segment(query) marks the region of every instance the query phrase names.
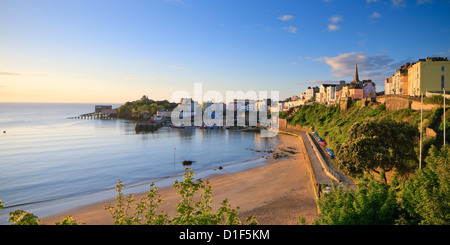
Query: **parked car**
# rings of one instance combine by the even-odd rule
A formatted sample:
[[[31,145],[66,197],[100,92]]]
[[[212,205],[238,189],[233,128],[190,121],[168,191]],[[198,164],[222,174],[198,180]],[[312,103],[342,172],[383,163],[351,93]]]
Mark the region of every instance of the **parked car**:
[[[334,158],[335,156],[332,150],[328,148],[326,148],[327,153],[329,154],[331,158]]]

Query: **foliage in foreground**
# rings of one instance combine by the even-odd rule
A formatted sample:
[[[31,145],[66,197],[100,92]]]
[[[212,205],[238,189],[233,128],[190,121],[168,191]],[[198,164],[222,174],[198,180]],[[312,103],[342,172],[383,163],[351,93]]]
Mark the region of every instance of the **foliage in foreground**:
[[[239,210],[230,208],[227,199],[223,200],[219,209],[214,213],[211,206],[212,200],[212,188],[208,180],[204,181],[201,179],[193,180],[194,173],[187,168],[184,175],[184,179],[182,182],[176,181],[172,187],[178,190],[177,193],[181,195],[181,201],[177,204],[175,217],[171,218],[164,212],[156,213],[156,210],[162,202],[161,198],[157,191],[159,189],[151,184],[151,189],[140,201],[136,206],[134,215],[129,216],[128,212],[135,200],[133,195],[131,194],[126,197],[122,192],[125,186],[120,180],[116,188],[118,193],[115,206],[107,205],[104,209],[109,210],[114,220],[114,225],[136,225],[140,224],[153,225],[164,225],[168,224],[177,225],[218,225],[222,224],[227,225],[258,224],[254,217],[247,218],[246,222],[242,222],[237,216]]]
[[[395,178],[389,184],[385,183],[382,173],[379,181],[368,174],[359,180],[356,190],[346,189],[335,184],[332,191],[323,195],[318,202],[321,213],[318,219],[313,223],[323,225],[395,225],[399,224],[412,225],[450,225],[450,146],[443,147],[439,150],[432,146],[426,159],[426,166],[422,170],[418,170],[407,179]],[[250,217],[244,223],[237,218],[238,210],[230,208],[227,199],[223,201],[221,207],[214,213],[211,207],[211,186],[208,181],[194,180],[190,169],[186,169],[184,180],[180,182],[176,181],[173,186],[181,196],[181,200],[176,209],[176,215],[171,219],[165,212],[155,213],[162,201],[153,183],[149,192],[136,205],[133,195],[124,196],[123,191],[125,187],[121,181],[117,186],[117,201],[115,205],[108,205],[104,208],[110,211],[117,225],[134,225],[143,224],[152,225],[177,224],[185,225],[250,224],[257,224],[255,217]],[[35,214],[19,210],[10,213],[9,221],[17,225],[37,225],[42,223]],[[67,216],[60,222],[55,225],[79,225],[71,216]],[[305,217],[298,217],[298,224],[305,224]],[[134,209],[134,213],[131,215],[127,214]],[[0,200],[0,210],[3,204]]]
[[[367,174],[359,181],[356,190],[346,189],[335,184],[332,192],[326,194],[319,200],[318,204],[321,211],[321,217],[315,221],[319,224],[330,225],[392,225],[396,224],[419,225],[450,225],[450,147],[443,147],[440,151],[433,146],[430,150],[429,155],[426,159],[427,165],[424,169],[415,171],[417,172],[409,178],[403,180],[396,178],[389,185],[382,180],[377,180]]]
[[[164,211],[157,214],[156,210],[162,202],[161,196],[158,192],[158,188],[151,184],[149,192],[136,204],[133,193],[126,196],[122,193],[125,187],[122,181],[119,180],[116,186],[117,196],[115,205],[107,204],[104,209],[109,211],[114,219],[114,225],[217,225],[241,225],[243,224],[254,225],[258,224],[255,218],[250,216],[243,223],[238,217],[238,209],[232,209],[227,199],[224,199],[217,211],[213,212],[211,205],[212,201],[212,188],[209,182],[201,179],[194,180],[194,174],[188,167],[184,174],[184,180],[180,182],[176,180],[172,187],[177,189],[177,193],[181,195],[181,200],[176,207],[176,215],[171,219]],[[10,218],[7,220],[16,225],[38,225],[43,223],[34,213],[17,210],[9,213]],[[80,225],[72,217],[68,215],[60,222],[55,223],[55,225]],[[0,202],[0,209],[3,208],[1,200]],[[129,214],[134,208],[134,214]]]
[[[430,154],[426,160],[428,164],[426,168],[418,172],[411,178],[405,181],[401,185],[401,192],[399,196],[401,200],[402,207],[406,212],[407,216],[403,217],[403,223],[408,224],[443,225],[450,225],[450,147],[447,146],[439,151],[437,148],[433,147],[430,150]]]

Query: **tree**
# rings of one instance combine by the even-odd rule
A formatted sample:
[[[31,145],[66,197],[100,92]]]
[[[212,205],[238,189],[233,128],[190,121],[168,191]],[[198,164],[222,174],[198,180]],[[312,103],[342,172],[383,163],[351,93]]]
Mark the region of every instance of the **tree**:
[[[156,114],[158,110],[165,109],[171,111],[179,105],[176,103],[172,103],[166,100],[160,101],[156,101],[146,98],[147,99],[142,99],[130,102],[127,102],[123,105],[117,108],[118,116],[119,118],[130,119],[134,119],[138,120],[142,119],[144,112],[148,112],[152,115]]]
[[[418,161],[414,148],[417,141],[418,131],[415,127],[405,122],[398,122],[386,119],[374,120],[368,119],[364,121],[355,123],[348,131],[348,138],[346,142],[341,145],[337,154],[337,162],[340,169],[349,174],[354,176],[373,171],[380,174],[380,169],[386,172],[396,169],[401,174],[408,172],[416,166]]]
[[[429,155],[425,160],[427,164],[425,168],[416,172],[412,177],[402,183],[401,187],[400,198],[405,213],[400,222],[406,224],[450,225],[450,146],[442,147],[440,152],[436,147],[432,146],[429,151]]]

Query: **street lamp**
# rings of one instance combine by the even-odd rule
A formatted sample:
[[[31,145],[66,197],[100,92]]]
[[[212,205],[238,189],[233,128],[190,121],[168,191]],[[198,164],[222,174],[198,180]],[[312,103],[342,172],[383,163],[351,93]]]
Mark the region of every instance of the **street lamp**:
[[[419,169],[421,169],[422,153],[422,146],[423,124],[423,91],[421,91],[421,116],[420,133],[420,150],[419,165]]]

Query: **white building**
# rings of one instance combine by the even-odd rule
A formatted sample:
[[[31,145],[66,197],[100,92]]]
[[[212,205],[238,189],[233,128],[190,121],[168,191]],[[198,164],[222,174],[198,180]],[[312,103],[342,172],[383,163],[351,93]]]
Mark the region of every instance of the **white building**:
[[[309,86],[307,90],[306,88],[305,95],[305,101],[308,102],[312,97],[316,97],[316,95],[319,91],[319,89],[317,86],[312,88],[310,87]]]
[[[171,116],[172,111],[166,110],[165,109],[157,111],[157,115],[156,116],[164,118],[170,118]]]

